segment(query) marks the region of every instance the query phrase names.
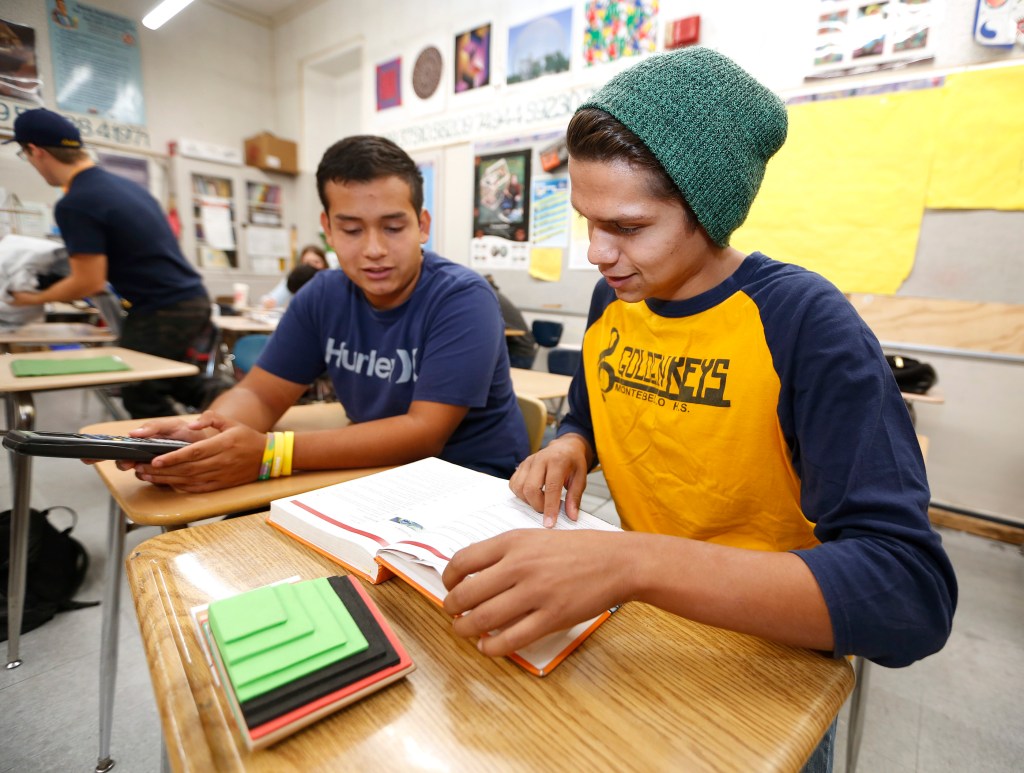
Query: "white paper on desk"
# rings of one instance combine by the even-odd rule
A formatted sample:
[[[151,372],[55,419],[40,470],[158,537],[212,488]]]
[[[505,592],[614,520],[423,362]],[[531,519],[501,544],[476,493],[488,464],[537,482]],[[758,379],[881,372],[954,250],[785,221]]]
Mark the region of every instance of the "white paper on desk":
[[[234,234],[232,225],[230,204],[227,199],[215,197],[200,197],[200,204],[201,221],[204,241],[208,247],[223,250],[235,250]]]
[[[255,226],[249,226],[246,233],[247,251],[250,256],[285,257],[289,254],[289,242],[288,233],[285,228],[274,228]]]

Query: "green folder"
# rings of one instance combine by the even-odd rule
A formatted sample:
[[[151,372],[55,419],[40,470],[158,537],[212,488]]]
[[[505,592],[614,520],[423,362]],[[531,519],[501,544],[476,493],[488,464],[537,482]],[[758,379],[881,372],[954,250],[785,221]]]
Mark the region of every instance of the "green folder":
[[[211,630],[239,702],[243,702],[284,685],[323,667],[365,650],[369,645],[353,618],[325,578],[274,587],[274,602],[269,604],[262,589],[212,603],[209,608]],[[303,635],[294,636],[295,632],[303,628],[307,620],[314,629]],[[282,610],[287,619],[281,623]],[[228,614],[221,620],[225,608]]]
[[[70,375],[122,371],[132,369],[122,360],[114,355],[86,358],[50,359],[21,359],[11,362],[11,372],[17,377]]]

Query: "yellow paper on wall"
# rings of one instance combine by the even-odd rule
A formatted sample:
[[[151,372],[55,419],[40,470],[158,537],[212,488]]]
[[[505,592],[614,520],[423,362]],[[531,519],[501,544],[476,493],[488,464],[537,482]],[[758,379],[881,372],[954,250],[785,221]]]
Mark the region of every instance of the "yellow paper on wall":
[[[942,131],[938,140],[926,205],[935,209],[975,209],[1024,210],[1024,65],[966,71],[948,76],[945,88],[947,95],[941,116]]]
[[[765,181],[745,224],[735,233],[730,243],[744,251],[758,250],[778,260],[799,264],[824,275],[845,292],[894,293],[909,274],[913,264],[937,133],[936,120],[944,95],[941,87],[800,104],[789,107],[790,127],[786,144],[769,164]]]
[[[545,281],[557,282],[561,278],[562,260],[562,248],[533,248],[530,253],[529,270],[530,276]]]

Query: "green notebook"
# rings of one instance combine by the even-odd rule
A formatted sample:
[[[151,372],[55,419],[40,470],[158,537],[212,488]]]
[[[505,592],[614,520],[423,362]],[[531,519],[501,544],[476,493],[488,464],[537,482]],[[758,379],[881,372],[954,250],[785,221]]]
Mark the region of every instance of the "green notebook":
[[[284,685],[321,668],[364,651],[369,645],[353,618],[325,578],[263,588],[209,604],[209,617],[212,633],[238,700],[243,702]]]
[[[123,360],[115,356],[99,356],[101,357],[58,359],[21,359],[11,362],[11,372],[17,377],[67,375],[123,371],[132,369]]]

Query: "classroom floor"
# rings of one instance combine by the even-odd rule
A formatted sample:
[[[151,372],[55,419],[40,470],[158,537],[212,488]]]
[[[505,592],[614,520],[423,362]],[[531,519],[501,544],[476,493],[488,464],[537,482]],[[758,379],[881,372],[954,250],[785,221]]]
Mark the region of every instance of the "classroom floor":
[[[951,639],[942,652],[906,669],[872,668],[858,769],[863,773],[975,773],[1019,773],[1024,752],[1021,718],[1024,714],[1024,556],[1017,547],[946,529],[942,534],[960,581],[960,602]],[[98,667],[101,611],[98,607],[63,613],[21,639],[22,667],[0,672],[0,771],[93,771],[97,757]],[[122,590],[120,646],[112,746],[117,771],[140,773],[160,771],[160,736],[159,723],[127,583]],[[79,520],[73,534],[84,543],[93,560],[79,600],[101,598],[109,497],[95,472],[77,461],[39,458],[33,462],[33,506],[67,505],[77,509]],[[69,430],[107,419],[97,399],[86,392],[42,394],[37,399],[37,429]],[[584,509],[615,521],[616,515],[600,474],[594,474],[585,496]],[[841,712],[835,771],[845,771],[846,709]],[[11,506],[10,468],[4,463],[0,479],[0,509]],[[127,550],[158,533],[153,527],[129,532]],[[6,642],[0,645],[6,659]]]

